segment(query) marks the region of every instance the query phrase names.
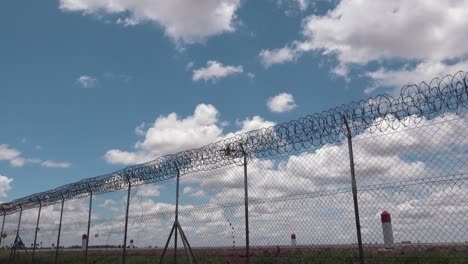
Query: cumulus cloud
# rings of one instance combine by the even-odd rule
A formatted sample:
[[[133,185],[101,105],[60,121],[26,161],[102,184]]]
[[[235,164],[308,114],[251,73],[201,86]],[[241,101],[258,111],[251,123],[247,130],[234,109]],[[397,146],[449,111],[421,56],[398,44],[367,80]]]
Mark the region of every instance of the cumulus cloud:
[[[98,207],[106,208],[107,207],[112,206],[117,204],[114,200],[108,199],[105,200],[101,203],[98,204]]]
[[[199,104],[195,109],[193,115],[181,119],[176,113],[171,113],[166,116],[159,116],[153,124],[147,129],[144,140],[138,141],[135,145],[136,152],[130,152],[114,149],[108,151],[105,155],[106,161],[115,164],[133,164],[154,159],[164,154],[175,153],[187,149],[199,147],[217,140],[222,134],[222,128],[217,124],[218,120],[218,111],[214,106],[207,104]]]
[[[56,162],[51,160],[43,161],[41,159],[33,158],[24,158],[19,150],[13,148],[6,144],[0,144],[0,161],[4,160],[9,162],[11,166],[16,167],[22,167],[26,164],[30,163],[39,164],[44,167],[51,168],[67,168],[71,166],[71,164],[67,162]],[[36,149],[40,149],[40,146],[36,146]]]
[[[275,64],[282,64],[288,62],[295,61],[299,54],[298,51],[293,48],[287,47],[282,47],[284,48],[269,50],[262,50],[259,54],[261,61],[262,64],[267,68]]]
[[[71,165],[71,163],[65,162],[58,162],[50,160],[45,160],[47,161],[41,162],[41,166],[49,168],[69,168]]]
[[[242,121],[237,121],[237,124],[241,126],[240,132],[244,132],[260,129],[263,128],[267,128],[275,125],[275,123],[267,120],[257,115],[251,118],[247,118]]]
[[[265,120],[263,117],[256,115],[251,118],[248,118],[248,117],[243,120],[236,120],[236,124],[240,127],[240,129],[234,132],[227,133],[223,138],[228,138],[233,137],[236,135],[246,132],[263,128],[267,128],[276,125],[276,123],[271,121]]]
[[[270,97],[267,101],[267,105],[270,110],[270,111],[278,113],[287,112],[292,110],[297,107],[297,106],[292,95],[288,93],[281,93],[273,97]]]
[[[9,161],[12,166],[16,166],[16,167],[25,165],[24,164],[24,159],[20,157],[21,153],[21,152],[13,148],[12,148],[5,144],[1,144],[0,147],[0,160],[4,160]]]
[[[138,196],[139,195],[143,197],[156,197],[160,196],[160,186],[156,185],[144,185],[137,187]]]
[[[374,80],[372,84],[363,91],[366,93],[371,93],[380,88],[398,88],[408,84],[413,84],[424,81],[429,82],[433,78],[438,77],[440,78],[447,74],[453,74],[460,70],[468,70],[468,60],[452,64],[448,64],[441,62],[433,61],[421,62],[415,67],[403,67],[403,68],[394,70],[383,68],[378,69],[378,70],[366,73],[367,76]]]
[[[100,15],[104,14],[121,16],[115,23],[131,26],[142,23],[148,22],[152,22],[162,26],[166,35],[178,42],[190,43],[199,42],[211,36],[234,31],[235,27],[236,12],[240,5],[240,0],[209,0],[197,1],[185,0],[167,1],[163,0],[145,1],[123,0],[60,0],[60,9],[64,11],[75,12],[81,12],[84,14],[89,14]]]
[[[135,134],[139,136],[143,136],[145,133],[144,129],[146,125],[145,122],[143,122],[135,128]]]
[[[5,176],[0,175],[0,197],[6,197],[7,195],[7,191],[11,189],[10,183],[14,180]]]
[[[206,67],[199,68],[194,70],[193,73],[192,80],[195,81],[203,80],[206,81],[213,81],[213,82],[226,77],[230,75],[238,74],[243,72],[243,66],[235,66],[223,65],[222,63],[215,61],[208,61]]]
[[[308,7],[311,4],[309,0],[296,0],[298,6],[301,11],[305,11]]]
[[[268,127],[274,125],[274,123],[266,120],[259,116],[255,116],[250,119],[248,118],[236,123],[241,127],[239,131],[233,133],[223,134],[223,128],[226,122],[221,122],[218,118],[219,112],[213,105],[207,104],[199,104],[195,109],[193,114],[184,118],[179,117],[176,113],[171,113],[165,116],[163,115],[159,116],[152,125],[150,125],[144,133],[144,139],[139,141],[134,144],[134,151],[126,151],[118,149],[112,149],[106,152],[103,159],[112,164],[123,164],[127,165],[140,163],[152,160],[166,154],[173,154],[181,151],[200,147],[234,135],[238,133],[263,127]]]
[[[372,62],[378,62],[383,65],[381,70],[365,75],[376,81],[371,85],[377,87],[385,80],[391,81],[385,86],[405,84],[401,80],[408,81],[404,76],[409,76],[414,73],[419,73],[409,82],[419,82],[430,73],[434,73],[434,67],[439,67],[438,72],[449,73],[454,68],[467,65],[468,46],[464,45],[468,39],[467,35],[458,33],[468,31],[468,2],[462,0],[444,1],[404,1],[342,0],[331,10],[323,15],[311,15],[303,20],[302,31],[304,39],[295,41],[287,48],[272,50],[263,50],[260,54],[277,55],[277,59],[265,60],[264,65],[270,65],[292,61],[305,52],[317,52],[337,59],[338,65],[332,69],[333,73],[347,78],[350,66],[363,67]],[[394,61],[407,62],[406,66],[394,68],[390,70],[385,68],[386,64]],[[455,66],[447,62],[452,60],[458,61]],[[414,15],[414,10],[418,10],[418,15]],[[391,79],[398,74],[396,81]]]
[[[30,163],[39,163],[42,161],[38,159],[25,158],[21,156],[23,154],[15,148],[11,148],[9,145],[5,144],[0,144],[0,161],[5,160],[5,161],[9,161],[10,165],[14,167],[23,167],[25,164]]]
[[[88,75],[83,75],[79,77],[78,77],[76,81],[81,87],[86,88],[90,88],[95,87],[97,83],[97,79]]]
[[[343,0],[330,12],[322,16],[312,15],[305,19],[303,32],[306,37],[310,49],[320,50],[325,54],[336,54],[341,63],[350,63],[365,64],[372,61],[397,58],[408,59],[431,60],[435,59],[440,61],[466,55],[468,51],[468,47],[463,44],[468,38],[459,32],[468,31],[468,3],[462,0],[446,1],[371,1]],[[418,15],[414,16],[414,10],[418,10]]]

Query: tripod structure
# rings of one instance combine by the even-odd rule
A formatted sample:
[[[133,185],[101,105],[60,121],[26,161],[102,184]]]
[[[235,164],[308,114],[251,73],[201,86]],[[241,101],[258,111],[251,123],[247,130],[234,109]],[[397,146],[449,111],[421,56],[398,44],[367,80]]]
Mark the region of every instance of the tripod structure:
[[[177,264],[177,240],[178,232],[180,232],[180,236],[184,246],[186,252],[189,258],[189,263],[192,264],[194,263],[197,264],[196,260],[194,256],[190,245],[180,224],[178,220],[178,216],[179,194],[179,184],[180,172],[178,168],[177,164],[175,164],[177,171],[176,195],[176,203],[175,216],[175,220],[166,243],[162,254],[159,263],[162,264],[172,235],[174,234],[174,263]]]
[[[17,251],[23,249],[27,254],[28,252],[19,234],[17,234],[15,238],[15,240],[13,246],[12,246],[9,258],[10,261],[16,259]]]

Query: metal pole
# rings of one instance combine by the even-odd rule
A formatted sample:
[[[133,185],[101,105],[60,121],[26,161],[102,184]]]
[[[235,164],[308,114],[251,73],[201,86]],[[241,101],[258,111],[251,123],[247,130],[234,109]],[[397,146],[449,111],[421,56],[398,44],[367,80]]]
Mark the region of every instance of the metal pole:
[[[176,202],[175,217],[175,221],[176,229],[175,227],[174,246],[174,263],[177,263],[177,246],[178,228],[178,215],[179,197],[179,182],[180,172],[176,163],[175,166],[177,171],[176,186]]]
[[[23,210],[21,204],[20,207],[20,213],[17,227],[16,238],[18,238],[19,234],[21,220],[22,216],[22,212]]]
[[[126,252],[127,233],[128,225],[128,217],[129,211],[130,197],[131,187],[131,183],[128,179],[129,186],[128,187],[127,202],[126,209],[125,222],[124,241],[122,257],[122,263],[125,264]]]
[[[2,238],[4,227],[6,215],[6,212],[4,212],[3,218],[2,225],[0,233],[0,248],[1,248],[3,240],[3,236]]]
[[[363,246],[362,245],[361,230],[359,214],[358,202],[357,195],[357,188],[355,176],[355,167],[353,155],[352,138],[351,130],[350,129],[349,125],[345,116],[343,116],[343,120],[346,126],[349,152],[350,164],[351,174],[352,186],[352,190],[354,205],[355,217],[357,236],[359,251],[359,262],[360,264],[364,264]]]
[[[89,210],[88,217],[87,234],[87,239],[85,249],[85,264],[89,263],[88,262],[88,248],[90,237],[90,227],[91,221],[92,205],[93,193],[90,189],[90,193]]]
[[[55,264],[59,263],[58,262],[58,257],[60,241],[61,231],[62,221],[63,217],[64,199],[63,195],[62,194],[62,199],[61,210],[59,226],[57,241],[56,245],[55,260]]]
[[[35,254],[37,238],[37,233],[38,233],[40,217],[41,213],[42,203],[43,202],[39,201],[39,209],[38,213],[36,226],[34,240],[32,255],[32,263],[35,263]]]
[[[241,147],[243,154],[243,158],[244,158],[243,162],[244,172],[244,194],[245,206],[244,204],[245,210],[245,226],[246,246],[246,263],[249,263],[249,257],[250,259],[249,252],[250,247],[249,244],[249,234],[248,205],[248,189],[247,168],[247,155],[242,145],[239,146]]]

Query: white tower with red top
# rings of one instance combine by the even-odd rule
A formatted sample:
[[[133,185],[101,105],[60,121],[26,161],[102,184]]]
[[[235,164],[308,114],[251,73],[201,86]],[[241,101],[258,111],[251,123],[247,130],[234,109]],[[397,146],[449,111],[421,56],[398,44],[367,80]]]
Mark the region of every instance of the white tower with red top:
[[[390,214],[386,211],[383,211],[381,215],[381,219],[382,225],[383,234],[384,244],[385,248],[390,249],[394,247],[394,241]]]
[[[296,246],[296,235],[295,234],[291,234],[291,246]]]
[[[86,243],[88,238],[87,234],[83,234],[82,237],[82,245],[81,249],[84,250],[86,249]]]

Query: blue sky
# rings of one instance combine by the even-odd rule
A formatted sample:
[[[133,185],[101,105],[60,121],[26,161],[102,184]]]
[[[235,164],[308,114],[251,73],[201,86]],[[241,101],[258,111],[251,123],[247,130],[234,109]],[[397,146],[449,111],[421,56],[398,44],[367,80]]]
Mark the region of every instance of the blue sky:
[[[344,1],[270,0],[260,1],[212,0],[194,4],[187,0],[174,1],[84,0],[35,1],[18,0],[0,2],[0,119],[2,126],[0,133],[0,200],[6,201],[82,179],[102,174],[165,154],[203,145],[225,137],[236,131],[254,129],[297,118],[382,92],[394,93],[401,85],[418,82],[468,68],[468,49],[466,45],[468,25],[468,4],[463,1]]]

